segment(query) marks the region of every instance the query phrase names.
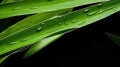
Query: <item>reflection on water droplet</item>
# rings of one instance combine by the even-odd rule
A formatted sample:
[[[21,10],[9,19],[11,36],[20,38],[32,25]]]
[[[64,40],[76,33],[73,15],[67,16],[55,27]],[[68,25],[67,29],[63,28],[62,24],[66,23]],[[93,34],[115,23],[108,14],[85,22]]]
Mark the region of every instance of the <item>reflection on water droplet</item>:
[[[38,7],[32,7],[29,9],[36,9],[40,7]]]
[[[114,8],[114,6],[111,6],[111,7],[104,9],[106,10],[110,10]]]
[[[41,23],[42,27],[45,23]]]
[[[29,40],[31,38],[24,38],[26,39],[22,39],[21,42],[23,42]]]
[[[73,20],[72,23],[78,22],[77,21],[77,20]]]
[[[9,45],[13,45],[18,43],[16,42],[13,42],[9,43]]]
[[[106,10],[100,10],[98,13],[100,14],[104,12]]]
[[[104,11],[113,9],[115,7],[111,6],[113,7],[108,7],[110,8],[103,9],[98,12],[99,14],[104,12]]]
[[[86,14],[89,16],[93,15],[97,13],[98,12],[94,11]]]
[[[14,8],[12,9],[14,10],[18,10],[22,7],[16,7]]]
[[[84,9],[84,12],[89,12],[89,10],[91,9],[88,8]]]
[[[30,39],[31,38],[28,38],[24,39],[24,41],[26,41]]]
[[[41,31],[42,29],[43,28],[39,27],[38,26],[37,31]]]
[[[104,4],[102,3],[97,4],[98,7],[100,7]]]

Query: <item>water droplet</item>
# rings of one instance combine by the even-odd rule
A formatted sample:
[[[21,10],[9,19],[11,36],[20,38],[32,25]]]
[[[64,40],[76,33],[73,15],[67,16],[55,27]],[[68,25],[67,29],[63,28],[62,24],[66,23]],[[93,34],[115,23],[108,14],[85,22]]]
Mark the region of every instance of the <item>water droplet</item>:
[[[87,12],[89,12],[89,10],[91,9],[88,8],[84,9],[85,14]]]
[[[9,45],[13,45],[17,43],[18,42],[13,42],[9,43]]]
[[[41,23],[42,27],[45,23]]]
[[[77,21],[77,20],[73,20],[72,23],[78,22]]]
[[[31,7],[31,9],[36,9],[40,7],[38,7]]]
[[[14,8],[12,9],[14,10],[18,10],[22,7],[16,7]]]
[[[24,38],[26,39],[22,39],[21,42],[23,42],[29,40],[31,38]]]
[[[103,11],[109,10],[115,7],[112,7],[114,6],[110,7],[105,9],[103,9],[98,12],[99,14],[105,12]]]
[[[93,15],[97,13],[98,12],[94,11],[86,14],[89,16]]]
[[[42,29],[43,28],[39,27],[38,26],[37,31],[41,31]]]
[[[100,10],[98,13],[100,14],[104,12],[106,10]]]
[[[100,7],[104,4],[102,3],[97,4],[98,7]]]
[[[114,6],[111,6],[111,7],[104,9],[106,10],[110,10],[114,8]]]

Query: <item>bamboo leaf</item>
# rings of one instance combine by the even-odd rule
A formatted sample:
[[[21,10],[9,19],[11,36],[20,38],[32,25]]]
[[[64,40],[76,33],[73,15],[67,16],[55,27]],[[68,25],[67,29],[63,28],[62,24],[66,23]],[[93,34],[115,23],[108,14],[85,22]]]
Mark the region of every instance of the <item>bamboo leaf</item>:
[[[63,9],[71,8],[83,5],[94,3],[106,1],[109,1],[107,0],[58,0],[45,2],[43,3],[44,2],[39,2],[39,0],[32,0],[28,1],[24,1],[12,3],[2,4],[0,4],[0,19],[6,18],[14,16],[22,15],[29,14],[40,13],[45,12],[58,10]]]
[[[50,20],[47,20],[43,22],[41,22],[32,26],[31,27],[24,30],[20,31],[16,33],[3,38],[0,41],[0,45],[1,43],[0,48],[1,48],[0,51],[0,55],[1,55],[5,53],[9,52],[22,47],[27,46],[34,43],[39,41],[49,36],[57,34],[58,32],[60,33],[62,31],[70,29],[80,28],[84,26],[88,25],[99,20],[109,16],[119,11],[120,11],[120,0],[113,0],[109,2],[104,3],[102,6],[100,6],[96,5],[88,7],[87,8],[75,11],[64,15],[59,17],[54,18]],[[89,11],[86,12],[86,9],[88,10],[89,8]],[[44,25],[41,25],[41,23],[44,23]],[[33,19],[28,19],[31,20]],[[25,22],[27,22],[26,20]]]

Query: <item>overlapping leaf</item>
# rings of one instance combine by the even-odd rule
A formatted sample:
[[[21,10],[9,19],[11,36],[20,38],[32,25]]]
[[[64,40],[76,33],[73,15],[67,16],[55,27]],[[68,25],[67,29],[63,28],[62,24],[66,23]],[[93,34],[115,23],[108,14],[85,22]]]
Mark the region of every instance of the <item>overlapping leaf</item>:
[[[116,35],[108,33],[106,33],[110,39],[118,45],[120,46],[120,37]]]
[[[27,58],[33,55],[37,52],[42,49],[48,45],[52,42],[61,37],[63,34],[59,34],[57,35],[45,38],[42,40],[34,44],[27,52],[24,57],[25,58]]]
[[[7,37],[1,39],[0,42],[1,44],[0,49],[1,47],[0,51],[0,55],[2,55],[3,54],[19,48],[26,46],[30,44],[32,44],[47,37],[51,35],[54,35],[59,32],[62,31],[69,29],[78,28],[85,26],[99,20],[104,18],[116,12],[120,11],[120,1],[118,0],[112,0],[111,2],[107,2],[102,5],[103,6],[97,5],[96,5],[89,7],[85,9],[80,10],[64,15],[60,17],[59,17],[49,20],[36,24],[35,25],[30,27],[30,28],[20,31],[14,34]],[[43,24],[44,22],[44,26]],[[10,49],[7,49],[8,48]]]
[[[25,1],[15,2],[11,3],[3,4],[0,5],[0,19],[4,18],[8,18],[9,17],[21,15],[30,14],[39,13],[51,11],[63,9],[71,8],[87,4],[95,3],[105,1],[109,1],[107,0],[57,0],[53,1],[55,0],[49,2],[49,1],[42,3],[38,1],[40,0],[29,0],[31,1],[27,0]]]

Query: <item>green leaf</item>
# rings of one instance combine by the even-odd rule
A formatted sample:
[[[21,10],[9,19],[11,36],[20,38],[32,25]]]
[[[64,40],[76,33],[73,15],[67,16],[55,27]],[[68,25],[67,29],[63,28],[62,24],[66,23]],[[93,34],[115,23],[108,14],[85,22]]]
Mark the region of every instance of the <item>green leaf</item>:
[[[1,39],[0,40],[0,55],[4,54],[5,53],[9,52],[22,47],[27,46],[34,43],[39,41],[49,36],[53,35],[57,35],[58,32],[60,34],[61,31],[64,31],[70,29],[80,28],[84,26],[88,25],[99,20],[109,16],[119,11],[120,11],[120,0],[112,0],[112,1],[104,3],[102,6],[98,6],[98,5],[91,6],[84,9],[79,10],[63,15],[59,17],[59,16],[55,18],[38,23],[32,26],[31,27],[21,31],[17,32],[16,33],[11,35],[12,34],[8,35],[10,36],[4,37]],[[33,19],[28,19],[32,21],[34,18],[38,18],[36,17],[31,18]],[[86,12],[86,9],[88,10],[89,8],[89,11]],[[30,21],[26,21],[24,22],[28,22]],[[38,22],[37,20],[34,21]],[[44,25],[41,24],[45,23],[44,24]]]
[[[52,11],[52,12],[40,13],[40,14],[37,14],[30,17],[29,17],[17,23],[17,24],[15,24],[4,31],[0,34],[0,39],[4,38],[5,37],[9,36],[10,33],[12,35],[12,34],[15,34],[15,33],[24,30],[32,26],[34,26],[35,24],[37,24],[43,21],[42,21],[50,19],[50,18],[55,18],[55,17],[60,14],[63,14],[72,10],[71,9],[66,9],[66,10]],[[31,18],[32,20],[30,20]],[[29,20],[30,20],[30,21]]]
[[[59,35],[52,36],[45,38],[38,42],[33,45],[27,52],[24,57],[25,58],[27,58],[33,55],[44,48],[45,47],[54,41],[62,36],[64,34],[57,34]]]
[[[114,42],[119,46],[120,46],[120,37],[110,33],[106,33],[110,39]]]
[[[63,9],[71,8],[83,5],[95,3],[100,2],[107,1],[109,0],[58,0],[45,2],[43,3],[44,2],[39,2],[39,0],[32,0],[28,1],[24,1],[12,3],[2,4],[0,4],[0,19],[6,18],[14,16],[23,15],[28,14],[41,13],[45,12],[58,10]]]
[[[3,0],[1,4],[9,3],[22,1],[24,0]]]
[[[34,25],[44,21],[48,20],[52,18],[54,18],[60,14],[61,14],[71,11],[71,9],[67,9],[65,10],[61,10],[49,12],[42,13],[31,16],[15,24],[7,29],[1,33],[0,34],[0,39],[1,39],[10,35],[16,34],[15,33],[26,29],[30,27],[34,26]]]
[[[66,30],[59,33],[61,34],[57,33],[56,35],[47,37],[38,42],[34,44],[33,45],[27,52],[23,58],[27,58],[33,55],[44,48],[45,47],[54,41],[61,37],[66,33],[68,33],[74,30],[75,29],[68,29],[70,30]]]
[[[0,57],[0,64],[7,59],[10,55],[9,53],[8,55],[7,55]]]
[[[0,65],[2,63],[8,58],[12,55],[23,51],[29,48],[30,47],[24,47],[20,49],[19,49],[7,54],[0,56]]]

